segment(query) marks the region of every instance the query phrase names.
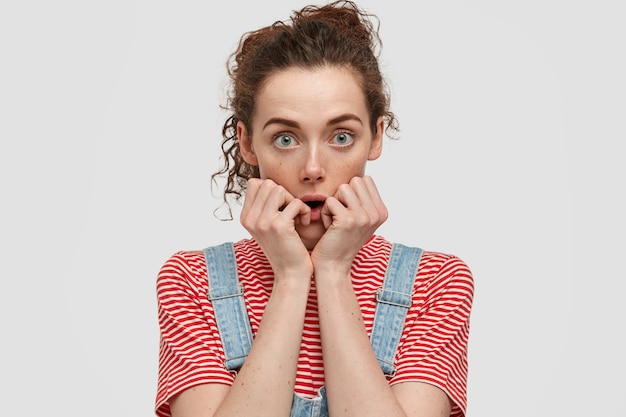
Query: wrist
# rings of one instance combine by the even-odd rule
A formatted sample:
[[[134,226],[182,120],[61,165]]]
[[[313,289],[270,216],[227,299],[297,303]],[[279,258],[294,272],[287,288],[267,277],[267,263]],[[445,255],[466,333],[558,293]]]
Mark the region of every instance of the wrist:
[[[304,290],[309,291],[313,274],[312,271],[304,270],[285,270],[283,271],[276,271],[274,274],[274,288],[283,288],[289,291],[299,291]]]
[[[349,268],[322,268],[320,269],[316,269],[314,276],[316,286],[318,290],[329,289],[341,289],[345,287],[352,289],[351,275]]]
[[[318,262],[314,264],[314,273],[316,277],[324,277],[325,280],[326,277],[333,278],[339,278],[351,275],[351,270],[353,261],[352,259],[349,261],[334,261]]]

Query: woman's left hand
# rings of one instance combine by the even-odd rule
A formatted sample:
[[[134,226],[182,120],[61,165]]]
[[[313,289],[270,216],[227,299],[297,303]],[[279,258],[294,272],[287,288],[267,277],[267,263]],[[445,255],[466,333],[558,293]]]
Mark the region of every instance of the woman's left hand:
[[[322,209],[322,220],[327,230],[315,247],[311,255],[316,273],[322,268],[329,270],[349,272],[354,257],[375,231],[388,218],[388,212],[379,194],[373,179],[369,176],[355,177],[347,184],[343,184],[339,187],[334,196],[327,198]]]

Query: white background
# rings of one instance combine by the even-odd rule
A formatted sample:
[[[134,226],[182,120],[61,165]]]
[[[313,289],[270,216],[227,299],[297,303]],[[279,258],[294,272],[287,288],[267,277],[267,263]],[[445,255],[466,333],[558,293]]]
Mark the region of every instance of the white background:
[[[386,141],[383,157],[370,166],[392,215],[379,232],[390,240],[456,254],[470,265],[477,282],[470,343],[469,417],[623,415],[625,358],[622,260],[625,252],[624,153],[626,99],[625,14],[617,1],[474,1],[418,2],[367,0],[361,4],[380,16],[384,49],[381,63],[392,88],[392,106],[403,128],[398,141]],[[242,32],[269,24],[306,3],[297,1],[166,2],[162,1],[60,1],[3,2],[0,8],[0,232],[1,246],[0,329],[0,415],[151,416],[156,386],[158,339],[154,282],[160,266],[176,250],[193,249],[246,236],[236,222],[221,222],[212,216],[220,200],[211,196],[209,176],[217,168],[226,59]]]

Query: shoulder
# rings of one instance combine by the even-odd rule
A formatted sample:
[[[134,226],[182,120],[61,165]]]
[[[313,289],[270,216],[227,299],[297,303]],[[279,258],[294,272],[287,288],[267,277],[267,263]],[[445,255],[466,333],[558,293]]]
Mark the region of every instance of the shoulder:
[[[455,255],[451,254],[432,251],[423,251],[423,252],[419,265],[419,271],[422,275],[435,276],[456,277],[473,281],[472,274],[470,268],[462,259]]]
[[[185,288],[190,291],[200,288],[205,288],[208,284],[207,267],[204,249],[200,250],[183,250],[173,253],[164,263],[160,269],[157,278],[157,288],[160,290],[172,287]],[[254,240],[250,239],[246,239],[235,242],[226,242],[226,244],[232,244],[234,249],[237,264],[253,264],[258,263],[265,259],[262,250]]]
[[[196,293],[198,288],[206,285],[207,280],[206,265],[203,252],[199,250],[193,251],[177,251],[168,258],[161,267],[157,276],[157,294],[161,297],[173,291],[184,291],[190,293]]]
[[[458,293],[459,296],[467,299],[471,302],[474,290],[474,279],[471,270],[465,261],[459,257],[453,254],[419,248],[414,245],[400,244],[405,247],[420,249],[421,253],[418,266],[415,283],[415,289],[417,294],[431,294],[435,292],[447,291],[451,293]],[[378,246],[383,249],[380,253],[388,259],[392,245],[401,243],[397,242],[391,243],[383,239],[377,238]]]
[[[414,245],[401,244],[400,245],[421,250],[421,255],[418,267],[418,279],[422,280],[436,280],[436,279],[465,281],[473,286],[473,277],[469,266],[459,257],[453,254],[430,250],[423,249]],[[375,236],[366,246],[371,249],[367,255],[376,257],[376,254],[387,262],[393,245],[399,245],[401,242],[390,242],[379,236]]]
[[[432,251],[424,251],[419,264],[416,280],[416,291],[422,294],[425,294],[427,298],[455,298],[459,301],[471,305],[474,292],[474,279],[471,271],[467,264],[458,256],[451,254]]]
[[[240,263],[244,261],[260,260],[265,258],[264,252],[258,244],[254,239],[243,239],[233,243],[233,247],[235,252],[237,262]]]

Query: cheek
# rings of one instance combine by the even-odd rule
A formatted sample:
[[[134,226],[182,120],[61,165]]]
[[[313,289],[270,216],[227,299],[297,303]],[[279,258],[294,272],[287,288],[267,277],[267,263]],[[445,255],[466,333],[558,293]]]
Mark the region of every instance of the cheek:
[[[336,164],[337,168],[341,174],[343,176],[351,178],[355,176],[362,176],[365,174],[366,162],[363,158],[349,158],[351,159],[341,161],[341,162]]]
[[[275,181],[278,178],[280,178],[280,174],[285,171],[284,164],[282,161],[278,160],[278,161],[274,160],[270,163],[265,162],[265,159],[260,159],[258,167],[259,169],[259,174],[261,179],[271,179]]]

